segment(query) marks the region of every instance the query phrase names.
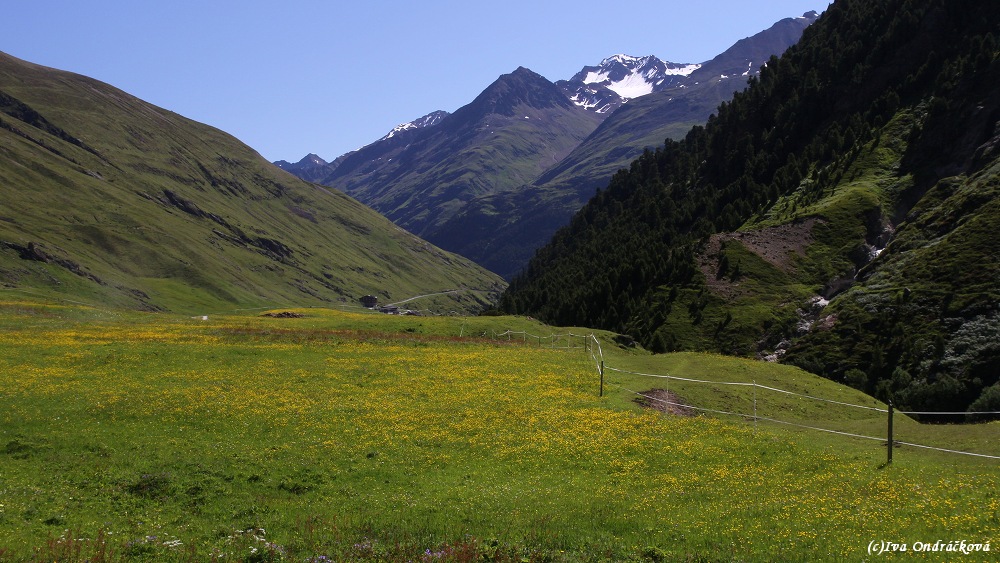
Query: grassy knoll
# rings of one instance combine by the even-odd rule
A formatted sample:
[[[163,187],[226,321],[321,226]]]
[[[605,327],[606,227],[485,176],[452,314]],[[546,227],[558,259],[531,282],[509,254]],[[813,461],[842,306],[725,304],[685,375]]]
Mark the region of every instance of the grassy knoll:
[[[581,350],[551,350],[514,338],[499,343],[478,336],[510,329],[545,335],[553,330],[523,318],[405,318],[314,309],[296,310],[305,317],[211,316],[208,320],[7,301],[0,308],[0,561],[231,561],[424,560],[464,561],[749,560],[862,559],[870,541],[997,541],[1000,507],[996,461],[955,459],[902,448],[894,465],[886,468],[877,444],[722,418],[666,416],[634,405],[626,388],[663,386],[629,374],[608,375],[608,394],[598,398],[594,365]],[[616,347],[606,334],[601,338],[608,364],[643,371],[728,380],[740,374],[757,381],[859,401],[864,397],[794,369],[714,356],[684,354],[650,356]],[[862,425],[835,404],[803,407],[796,419]],[[678,387],[677,393],[713,408],[738,405],[744,398]],[[996,424],[965,428],[985,439]],[[771,398],[772,411],[792,400]]]

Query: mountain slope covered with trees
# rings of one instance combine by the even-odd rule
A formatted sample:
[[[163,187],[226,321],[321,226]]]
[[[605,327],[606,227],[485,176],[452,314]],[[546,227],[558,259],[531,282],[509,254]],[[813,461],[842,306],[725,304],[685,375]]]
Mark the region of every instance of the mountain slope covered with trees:
[[[645,154],[613,178],[533,259],[504,295],[500,306],[508,312],[533,314],[553,323],[597,326],[631,334],[653,350],[701,349],[782,359],[915,409],[1000,408],[1000,257],[998,192],[1000,188],[1000,49],[995,31],[1000,28],[1000,5],[968,1],[838,0],[780,59],[774,56],[748,89],[722,105],[706,125]]]

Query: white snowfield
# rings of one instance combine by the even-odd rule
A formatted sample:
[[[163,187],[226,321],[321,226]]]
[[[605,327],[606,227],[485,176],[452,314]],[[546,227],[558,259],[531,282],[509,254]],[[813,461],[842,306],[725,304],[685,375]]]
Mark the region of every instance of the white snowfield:
[[[640,57],[618,54],[603,60],[599,66],[601,70],[589,72],[583,80],[584,84],[599,84],[613,91],[624,99],[632,99],[652,93],[656,85],[661,84],[666,76],[687,76],[699,68],[702,64],[679,64],[662,61],[652,56]],[[614,63],[625,67],[630,72],[622,78],[615,80],[611,79],[612,72],[618,66]],[[657,68],[657,62],[666,68]]]

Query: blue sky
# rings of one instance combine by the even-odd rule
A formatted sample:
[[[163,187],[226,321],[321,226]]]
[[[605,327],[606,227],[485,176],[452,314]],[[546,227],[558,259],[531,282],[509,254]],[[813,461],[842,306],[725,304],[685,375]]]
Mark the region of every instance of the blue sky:
[[[826,0],[713,0],[608,2],[545,0],[507,0],[503,2],[428,0],[421,2],[378,0],[348,2],[229,0],[146,2],[142,0],[35,0],[18,2],[5,11],[0,50],[31,62],[83,74],[109,83],[154,104],[231,133],[270,160],[297,160],[313,151],[328,160],[380,138],[393,127],[439,109],[452,111],[466,104],[498,77],[523,65],[553,81],[566,78],[612,54],[653,55],[675,63],[698,63],[713,58],[738,40],[761,31],[782,18],[827,9]]]

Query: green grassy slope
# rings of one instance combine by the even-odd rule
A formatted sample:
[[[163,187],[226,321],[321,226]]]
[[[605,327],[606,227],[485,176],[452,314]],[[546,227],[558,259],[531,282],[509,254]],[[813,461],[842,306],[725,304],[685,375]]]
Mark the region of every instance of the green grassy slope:
[[[388,301],[457,288],[496,290],[502,286],[500,279],[465,259],[446,253],[403,231],[369,209],[340,193],[301,181],[267,163],[258,154],[225,133],[148,104],[104,83],[0,55],[0,270],[3,285],[130,307],[187,311],[277,303],[310,304],[350,300],[371,292]],[[461,301],[441,306],[475,308],[486,304],[485,292],[473,299],[467,292]]]
[[[551,350],[514,338],[497,342],[467,335],[511,329],[544,335],[561,331],[521,317],[413,318],[296,308],[303,317],[219,316],[203,321],[176,316],[4,300],[0,305],[0,407],[0,559],[7,561],[187,561],[191,560],[292,561],[463,561],[864,560],[871,540],[997,542],[996,461],[901,447],[888,468],[882,443],[737,418],[668,416],[637,406],[630,390],[669,389],[695,406],[747,412],[754,398],[742,388],[724,388],[608,372],[605,397],[598,396],[598,373],[582,348]],[[607,365],[634,371],[719,381],[751,381],[844,402],[883,406],[856,391],[787,366],[700,354],[651,355],[614,345],[612,334],[599,333]],[[885,429],[882,417],[798,396],[764,396],[756,396],[760,416],[877,436]],[[932,445],[957,446],[946,427],[922,427],[898,416],[898,437]],[[963,427],[964,449],[997,455],[996,424]]]
[[[850,373],[853,385],[920,411],[935,405],[937,409],[995,411],[1000,407],[997,367],[1000,357],[997,341],[1000,267],[995,232],[1000,222],[1000,208],[996,204],[1000,161],[985,151],[990,163],[969,173],[943,178],[926,191],[897,227],[883,252],[859,271],[858,282],[836,299],[824,315],[837,321],[808,334],[790,350],[790,360],[817,373],[845,377]],[[886,178],[881,181],[860,175],[850,185],[857,192],[867,193],[870,211],[880,205],[890,211],[902,195],[917,189],[914,178]],[[862,340],[851,334],[860,326],[878,337]],[[864,237],[865,227],[855,222],[855,244]],[[832,205],[825,199],[818,204]]]

